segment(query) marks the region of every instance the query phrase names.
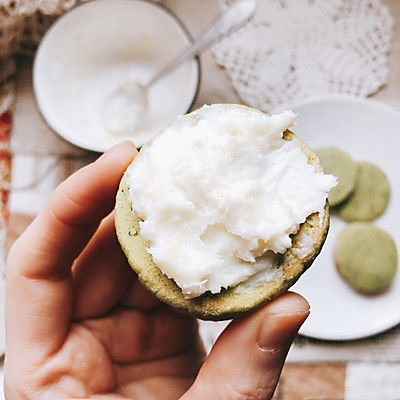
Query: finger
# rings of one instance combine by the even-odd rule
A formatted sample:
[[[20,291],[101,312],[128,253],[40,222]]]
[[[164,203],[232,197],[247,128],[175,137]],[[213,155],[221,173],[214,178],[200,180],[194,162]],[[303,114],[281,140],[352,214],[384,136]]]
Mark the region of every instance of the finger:
[[[74,286],[74,296],[73,319],[78,320],[97,317],[107,312],[119,301],[124,297],[128,289],[133,283],[136,278],[121,248],[117,239],[114,224],[114,212],[102,221],[99,228],[83,251],[75,261],[73,266]]]
[[[73,320],[79,320],[99,317],[108,311],[118,303],[125,306],[138,309],[142,311],[149,311],[160,304],[159,300],[141,284],[129,265],[117,239],[114,224],[114,212],[102,221],[101,225],[84,250],[75,261],[73,266],[74,284],[74,297],[75,301],[73,313]]]
[[[160,302],[154,294],[149,290],[137,279],[133,281],[133,282],[124,296],[121,301],[121,304],[128,307],[138,309],[142,311],[149,311],[158,306],[159,306]]]
[[[120,364],[135,363],[165,358],[178,354],[194,344],[197,340],[198,334],[198,324],[194,318],[181,314],[172,311],[163,304],[159,304],[159,306],[150,311],[143,312],[136,309],[124,308],[116,309],[113,313],[100,318],[88,320],[83,322],[104,345],[113,361]]]
[[[116,146],[93,163],[75,173],[58,187],[43,210],[15,244],[10,252],[7,269],[7,344],[9,349],[14,348],[21,352],[34,349],[40,352],[45,348],[51,352],[62,343],[66,335],[71,315],[72,303],[72,288],[71,265],[75,258],[86,244],[102,219],[112,210],[118,185],[123,173],[133,158],[136,150],[128,141]]]
[[[200,371],[195,383],[181,399],[186,400],[198,400],[208,398],[229,400],[233,399],[238,400],[243,399],[266,400],[271,398],[277,384],[283,364],[290,346],[295,335],[309,313],[309,305],[302,297],[294,293],[286,293],[254,314],[231,323],[222,334],[212,349],[210,354]]]
[[[15,255],[18,261],[23,257],[26,263],[18,263],[17,269],[20,274],[29,278],[58,279],[69,273],[72,262],[84,247],[102,219],[111,212],[114,206],[116,192],[123,173],[133,158],[136,150],[130,142],[123,142],[106,153],[95,162],[81,169],[59,185],[43,210],[19,239],[11,252],[10,261],[14,260]]]

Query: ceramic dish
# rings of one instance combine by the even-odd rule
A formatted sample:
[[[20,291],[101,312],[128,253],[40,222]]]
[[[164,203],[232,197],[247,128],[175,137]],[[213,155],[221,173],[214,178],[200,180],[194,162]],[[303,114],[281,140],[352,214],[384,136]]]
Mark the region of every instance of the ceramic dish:
[[[199,59],[195,58],[188,61],[149,89],[149,107],[146,126],[129,136],[114,135],[106,130],[103,119],[104,104],[111,94],[122,84],[130,80],[146,83],[166,64],[193,41],[186,28],[172,12],[158,3],[145,0],[91,0],[72,9],[57,20],[48,31],[40,44],[34,61],[33,76],[34,91],[40,113],[51,129],[68,142],[85,149],[102,152],[123,139],[132,139],[139,148],[159,130],[168,125],[180,114],[186,113],[194,102],[199,85],[200,71]]]
[[[365,160],[377,164],[388,176],[392,191],[389,205],[385,213],[375,221],[376,225],[391,234],[400,251],[400,209],[399,205],[400,193],[400,176],[398,172],[400,165],[400,113],[383,104],[370,100],[366,100],[344,96],[332,96],[297,105],[291,109],[298,115],[294,131],[312,149],[330,146],[336,146],[346,151],[356,160]],[[311,268],[292,289],[300,293],[310,302],[312,313],[299,332],[304,335],[319,339],[330,340],[353,340],[377,334],[400,323],[400,272],[399,270],[390,289],[383,294],[374,296],[365,296],[358,293],[346,284],[337,272],[333,260],[332,253],[337,235],[347,224],[333,215],[331,219],[330,231],[323,249]]]

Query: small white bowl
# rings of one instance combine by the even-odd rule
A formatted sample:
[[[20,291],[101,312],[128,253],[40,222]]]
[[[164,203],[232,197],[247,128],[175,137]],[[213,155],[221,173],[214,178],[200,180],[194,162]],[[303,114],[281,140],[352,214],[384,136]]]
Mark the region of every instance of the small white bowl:
[[[149,89],[149,107],[146,126],[131,136],[120,136],[109,133],[105,127],[102,117],[104,104],[113,91],[126,81],[132,80],[145,83],[182,50],[193,41],[184,25],[170,10],[155,2],[146,0],[92,0],[74,8],[59,18],[50,28],[39,45],[33,66],[33,83],[35,95],[39,110],[44,119],[52,130],[64,139],[76,146],[98,152],[103,152],[121,140],[130,139],[139,147],[145,143],[161,129],[171,123],[178,115],[186,113],[194,103],[198,90],[200,78],[200,63],[197,57],[185,63]]]

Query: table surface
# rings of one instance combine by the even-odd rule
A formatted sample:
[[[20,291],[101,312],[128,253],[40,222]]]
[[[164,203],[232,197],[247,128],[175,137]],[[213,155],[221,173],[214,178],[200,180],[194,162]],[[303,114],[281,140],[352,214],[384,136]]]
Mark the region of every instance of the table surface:
[[[349,343],[330,343],[298,337],[289,354],[289,363],[285,366],[280,384],[274,397],[276,399],[332,399],[366,400],[370,398],[395,399],[400,397],[390,397],[392,392],[388,391],[386,398],[382,393],[382,375],[385,376],[387,386],[391,386],[391,390],[400,390],[397,378],[400,374],[400,334],[400,328],[396,328],[377,337]],[[32,94],[31,75],[31,59],[21,58],[18,64],[17,89],[17,98],[11,143],[13,154],[13,188],[10,203],[11,215],[7,240],[7,248],[18,237],[44,203],[56,185],[81,166],[94,159],[93,154],[79,150],[63,142],[50,132],[38,115]],[[217,66],[209,50],[201,56],[203,78],[195,107],[208,103],[241,103],[225,71]],[[396,22],[392,48],[389,60],[390,66],[390,76],[387,84],[372,97],[400,109],[400,0],[384,0],[391,10]],[[185,0],[165,0],[164,3],[172,9],[184,20],[195,38],[218,13],[219,9],[216,0],[189,1]],[[368,380],[369,391],[364,397],[359,392],[352,394],[351,382],[369,374],[377,378]],[[32,188],[20,186],[29,186],[29,182],[20,182],[26,179],[21,172],[28,166],[35,174],[30,180],[40,180],[39,184]],[[210,343],[214,340],[213,330],[221,328],[205,327]],[[391,363],[391,374],[383,367]],[[46,174],[50,167],[52,173]],[[379,376],[380,366],[383,372]]]

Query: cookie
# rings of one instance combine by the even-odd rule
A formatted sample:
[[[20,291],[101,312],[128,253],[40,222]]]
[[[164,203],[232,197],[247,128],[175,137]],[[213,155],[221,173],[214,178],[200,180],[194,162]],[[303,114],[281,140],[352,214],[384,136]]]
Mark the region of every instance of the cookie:
[[[140,281],[156,296],[162,301],[180,311],[205,320],[224,320],[248,314],[272,300],[292,286],[318,255],[327,235],[329,224],[329,212],[328,203],[325,204],[324,212],[321,216],[317,213],[311,214],[292,237],[292,247],[278,257],[277,264],[282,270],[282,274],[270,281],[251,279],[215,294],[207,292],[200,296],[192,298],[185,298],[180,287],[174,281],[166,276],[155,263],[151,255],[147,250],[149,245],[140,234],[140,218],[136,217],[132,211],[132,204],[129,198],[128,176],[126,172],[118,190],[116,203],[115,222],[118,239],[130,265],[137,274]],[[289,141],[296,141],[298,145],[306,155],[309,163],[321,170],[317,156],[290,131],[284,131],[283,139]],[[199,118],[197,111],[180,118],[179,123],[191,123]],[[233,105],[225,105],[222,107],[245,107]],[[146,146],[152,146],[151,142]],[[135,158],[134,163],[139,159]]]
[[[390,286],[396,273],[398,259],[396,246],[391,236],[384,231],[369,223],[351,223],[338,235],[334,252],[334,260],[338,271],[345,281],[357,291],[367,294],[378,294],[387,290]]]
[[[385,212],[389,202],[391,189],[388,179],[382,170],[374,164],[367,162],[359,162],[357,165],[357,176],[354,190],[350,197],[341,205],[336,210],[339,217],[348,222],[365,221],[372,221]]]
[[[332,147],[330,148],[324,148],[313,150],[318,157],[325,173],[334,175],[338,178],[338,183],[330,192],[328,198],[330,206],[336,206],[345,200],[352,192],[355,186],[357,170],[357,165],[347,153],[337,148]]]

